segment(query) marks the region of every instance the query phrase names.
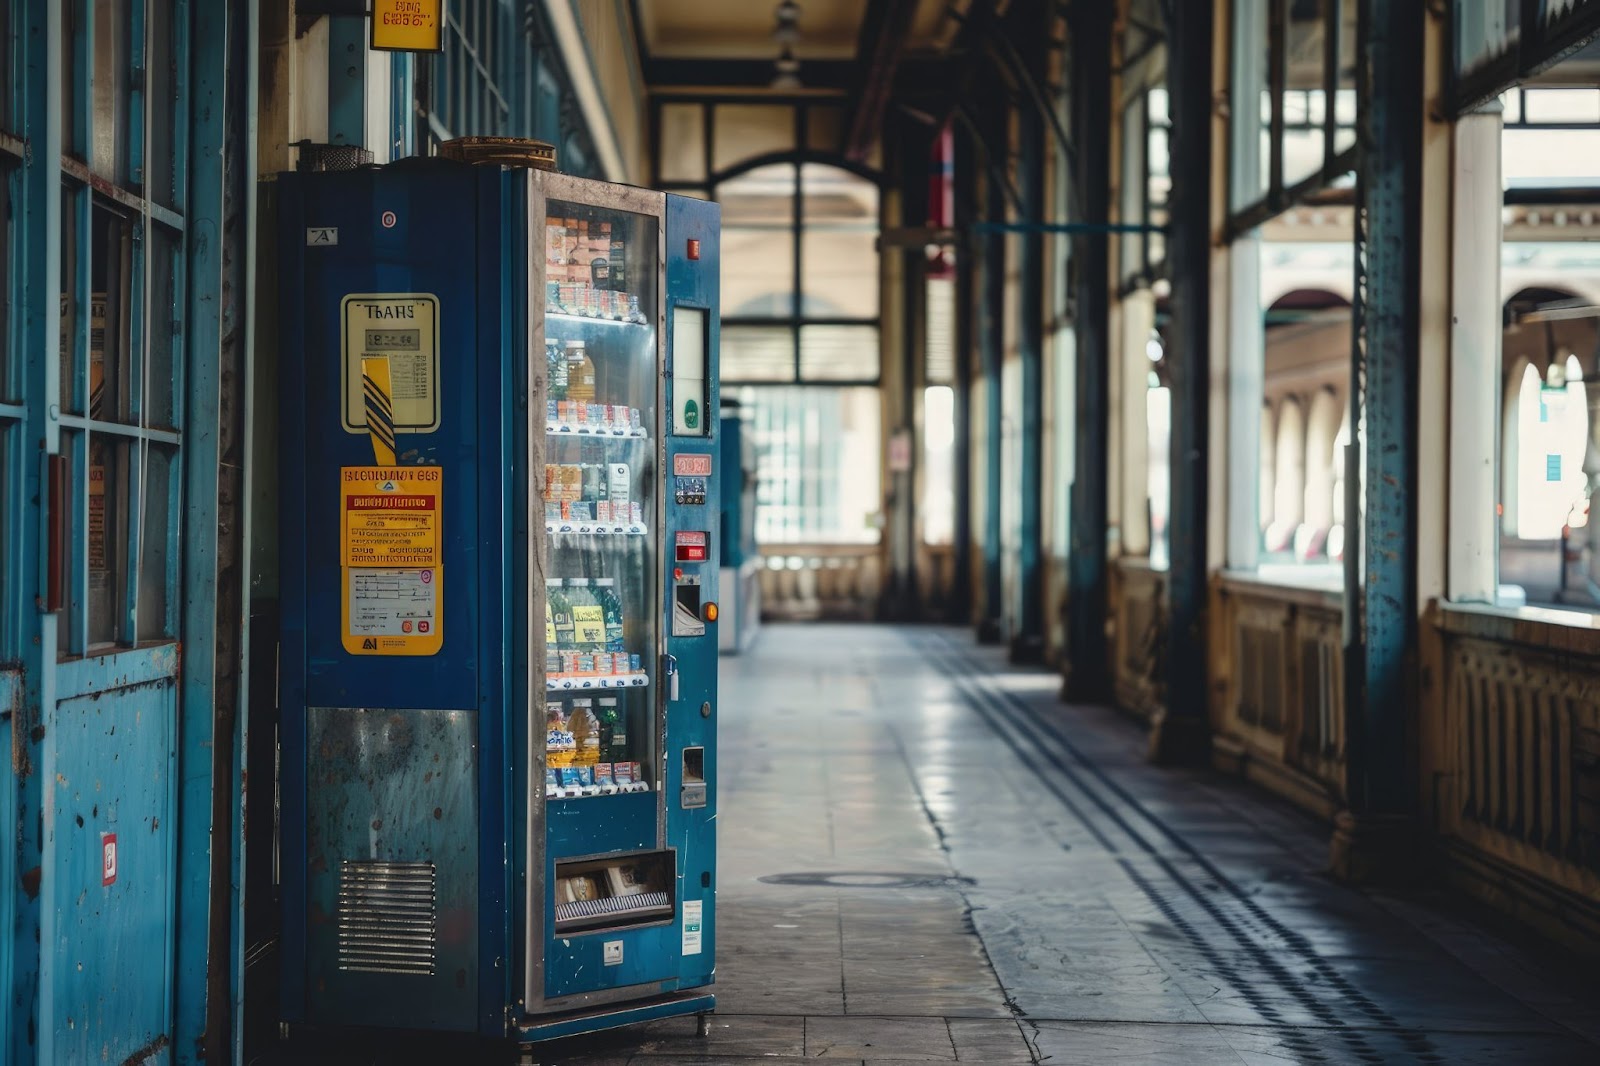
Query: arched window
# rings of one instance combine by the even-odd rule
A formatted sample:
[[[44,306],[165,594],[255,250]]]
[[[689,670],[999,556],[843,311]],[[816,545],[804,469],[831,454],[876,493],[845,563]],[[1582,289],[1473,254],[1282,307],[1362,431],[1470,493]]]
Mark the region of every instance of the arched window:
[[[1305,420],[1299,401],[1293,398],[1283,400],[1278,411],[1274,493],[1273,520],[1266,533],[1266,551],[1271,555],[1290,551],[1303,516],[1305,485]]]
[[[1328,558],[1326,540],[1334,522],[1334,494],[1336,481],[1342,481],[1335,466],[1336,459],[1342,459],[1342,451],[1335,446],[1340,434],[1341,405],[1331,387],[1318,390],[1311,402],[1307,419],[1306,438],[1305,483],[1302,526],[1296,536],[1296,557],[1302,561]]]
[[[722,206],[722,380],[727,383],[876,383],[879,376],[879,258],[876,246],[879,224],[879,188],[869,177],[841,166],[786,157],[735,170],[713,187],[713,196]]]
[[[1582,469],[1589,433],[1585,388],[1577,359],[1569,354],[1566,359],[1554,361],[1543,379],[1532,364],[1525,364],[1517,387],[1515,436],[1517,480],[1513,534],[1521,540],[1559,539],[1571,515],[1586,497],[1587,478]]]

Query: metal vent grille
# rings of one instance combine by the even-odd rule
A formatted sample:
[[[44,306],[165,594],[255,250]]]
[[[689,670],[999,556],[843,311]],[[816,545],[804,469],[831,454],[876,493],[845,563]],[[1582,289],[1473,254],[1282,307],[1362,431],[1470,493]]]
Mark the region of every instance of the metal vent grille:
[[[364,860],[343,860],[341,864],[337,907],[339,968],[346,971],[373,972],[429,976],[435,972],[437,949],[437,899],[435,866],[429,862],[399,862]]]

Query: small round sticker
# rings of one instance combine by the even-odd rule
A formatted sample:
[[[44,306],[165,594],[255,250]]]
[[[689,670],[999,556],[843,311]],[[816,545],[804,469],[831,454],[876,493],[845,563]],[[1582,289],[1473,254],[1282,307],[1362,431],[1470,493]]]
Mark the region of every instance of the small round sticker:
[[[423,570],[420,575],[420,580],[424,583],[431,583],[433,579],[432,570]]]
[[[397,215],[392,211],[384,211],[381,217],[381,221],[384,228],[393,228],[397,223]]]

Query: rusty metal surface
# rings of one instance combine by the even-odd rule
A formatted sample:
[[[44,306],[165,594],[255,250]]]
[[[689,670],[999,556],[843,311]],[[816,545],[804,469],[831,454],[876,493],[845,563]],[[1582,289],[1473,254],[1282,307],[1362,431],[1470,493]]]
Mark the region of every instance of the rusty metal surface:
[[[308,1009],[313,1020],[339,1024],[470,1029],[475,1022],[478,910],[475,716],[465,711],[308,708]],[[432,972],[374,972],[342,967],[339,955],[338,899],[341,865],[348,861],[432,864],[437,878]]]

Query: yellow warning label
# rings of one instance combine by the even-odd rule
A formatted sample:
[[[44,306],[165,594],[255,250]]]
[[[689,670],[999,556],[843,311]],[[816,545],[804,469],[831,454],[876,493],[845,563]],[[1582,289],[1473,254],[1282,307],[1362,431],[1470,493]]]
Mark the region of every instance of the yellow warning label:
[[[431,467],[341,467],[341,508],[342,632],[344,649],[352,654],[421,656],[436,654],[442,647],[442,568],[441,545],[442,469]]]
[[[434,432],[440,425],[438,313],[438,299],[430,294],[349,294],[342,299],[343,424],[347,433],[369,433],[369,411],[377,400],[370,395],[367,372],[382,364],[388,376],[384,398],[387,403],[389,437]]]
[[[371,15],[371,48],[381,50],[441,52],[442,46],[443,0],[373,0]]]

